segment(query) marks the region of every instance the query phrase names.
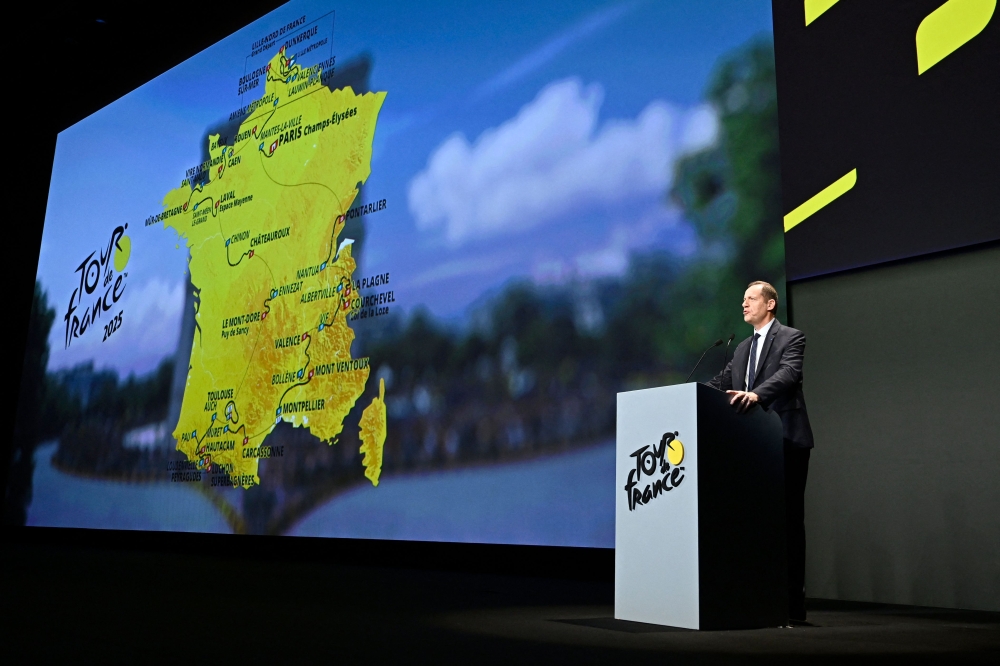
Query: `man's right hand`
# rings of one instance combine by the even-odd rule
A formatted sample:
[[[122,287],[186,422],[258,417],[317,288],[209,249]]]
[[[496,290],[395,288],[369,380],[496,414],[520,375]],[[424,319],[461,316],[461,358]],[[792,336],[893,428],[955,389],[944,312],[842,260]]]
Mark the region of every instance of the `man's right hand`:
[[[731,396],[730,404],[736,407],[738,413],[744,413],[758,403],[759,397],[756,393],[744,391],[728,390],[726,393]]]

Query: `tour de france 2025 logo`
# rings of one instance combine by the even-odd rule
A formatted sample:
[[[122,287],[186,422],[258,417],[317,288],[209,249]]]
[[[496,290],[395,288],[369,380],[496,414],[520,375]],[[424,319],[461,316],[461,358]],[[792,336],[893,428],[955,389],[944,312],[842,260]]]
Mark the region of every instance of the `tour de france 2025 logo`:
[[[662,435],[659,445],[646,445],[633,452],[630,457],[635,459],[635,467],[629,470],[628,478],[624,488],[628,498],[629,510],[633,511],[640,505],[647,504],[677,487],[684,481],[684,468],[681,464],[684,459],[684,448],[677,432],[668,432]],[[644,489],[642,482],[647,479]]]
[[[74,339],[79,338],[98,323],[103,314],[111,311],[123,295],[128,275],[125,271],[130,257],[131,249],[130,238],[125,234],[128,224],[114,228],[107,243],[88,255],[73,272],[78,274],[78,286],[74,288],[64,316],[65,326],[65,348],[69,347]],[[106,316],[103,341],[121,327],[123,311]]]

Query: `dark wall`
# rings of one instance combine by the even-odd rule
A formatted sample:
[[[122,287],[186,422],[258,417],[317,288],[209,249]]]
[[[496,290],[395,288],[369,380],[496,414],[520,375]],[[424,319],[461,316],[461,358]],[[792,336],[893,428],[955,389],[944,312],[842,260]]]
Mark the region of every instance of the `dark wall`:
[[[816,440],[807,489],[807,595],[814,597],[1000,611],[1000,401],[994,387],[1000,379],[1000,245],[992,245],[790,284],[794,325],[806,333],[805,393]]]
[[[943,0],[904,0],[872,2],[837,2],[807,26],[802,0],[774,0],[773,12],[784,213],[788,214],[842,176],[855,171],[856,183],[851,189],[785,233],[786,274],[790,281],[1000,239],[1000,225],[994,212],[996,183],[1000,181],[1000,134],[998,130],[1000,39],[1000,18],[995,14],[985,27],[936,64],[919,74],[916,34],[935,22],[927,17],[944,4]]]

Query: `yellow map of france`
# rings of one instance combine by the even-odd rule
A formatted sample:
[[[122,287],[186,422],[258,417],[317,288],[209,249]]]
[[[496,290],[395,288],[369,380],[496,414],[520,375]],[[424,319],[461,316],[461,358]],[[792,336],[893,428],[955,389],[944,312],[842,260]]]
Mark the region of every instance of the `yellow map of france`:
[[[342,431],[344,419],[363,393],[370,373],[367,359],[350,357],[354,334],[347,321],[359,301],[353,285],[352,239],[341,238],[347,212],[370,173],[372,141],[385,92],[356,95],[350,87],[332,91],[321,83],[321,70],[301,67],[281,51],[270,62],[264,92],[230,144],[220,146],[218,135],[210,137],[209,177],[193,187],[187,181],[164,197],[164,226],[175,229],[190,250],[190,277],[200,297],[188,376],[179,420],[173,433],[178,449],[201,469],[226,472],[233,486],[247,488],[259,484],[258,461],[271,455],[263,440],[281,420],[304,428],[331,445]],[[364,474],[377,486],[386,426],[383,385],[360,419]]]

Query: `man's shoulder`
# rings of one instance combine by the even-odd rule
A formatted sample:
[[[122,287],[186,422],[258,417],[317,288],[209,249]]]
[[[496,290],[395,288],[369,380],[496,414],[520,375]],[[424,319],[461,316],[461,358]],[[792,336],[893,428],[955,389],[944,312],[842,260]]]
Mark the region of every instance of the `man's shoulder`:
[[[792,327],[781,324],[775,320],[775,325],[772,330],[774,332],[773,341],[774,348],[783,354],[794,348],[804,352],[806,338],[805,334],[801,331]]]
[[[778,319],[774,319],[767,332],[767,337],[775,337],[792,338],[805,335],[799,330],[781,323]],[[750,344],[754,336],[752,332],[750,335],[743,340],[740,344]]]
[[[803,332],[790,326],[783,324],[778,320],[774,319],[767,335],[775,339],[781,339],[783,342],[805,337]],[[744,338],[737,346],[737,348],[748,346],[752,343],[753,337],[753,332],[748,337]]]
[[[777,335],[787,337],[789,338],[804,337],[804,333],[798,329],[792,327],[781,323],[777,318],[774,322],[772,330]]]

